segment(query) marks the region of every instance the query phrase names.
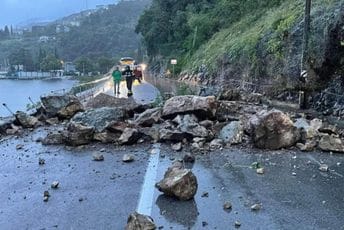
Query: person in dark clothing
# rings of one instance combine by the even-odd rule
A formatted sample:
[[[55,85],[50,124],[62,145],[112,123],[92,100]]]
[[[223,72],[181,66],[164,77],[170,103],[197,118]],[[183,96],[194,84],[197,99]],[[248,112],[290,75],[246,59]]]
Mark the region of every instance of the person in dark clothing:
[[[143,75],[141,70],[137,67],[135,67],[134,72],[135,77],[139,82],[140,83],[141,83]]]
[[[132,90],[132,85],[134,78],[133,72],[130,68],[130,66],[126,66],[125,70],[122,73],[123,76],[125,77],[128,91],[128,96],[132,96],[133,95]]]

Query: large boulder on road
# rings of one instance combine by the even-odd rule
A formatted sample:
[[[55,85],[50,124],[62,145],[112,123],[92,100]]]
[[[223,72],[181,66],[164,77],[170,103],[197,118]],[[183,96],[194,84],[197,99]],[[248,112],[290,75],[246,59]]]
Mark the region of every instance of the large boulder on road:
[[[91,99],[87,102],[86,107],[88,109],[97,109],[106,107],[113,108],[121,108],[124,110],[126,118],[127,117],[132,117],[136,113],[141,113],[147,109],[147,106],[136,103],[134,99],[132,97],[128,98],[122,98],[114,97],[110,95],[102,93]]]
[[[225,126],[224,126],[220,132],[219,137],[221,139],[226,143],[231,144],[238,144],[242,142],[244,134],[244,128],[241,122],[239,121],[234,121],[232,122],[231,122]]]
[[[63,95],[55,94],[50,94],[52,95],[42,96],[41,99],[42,105],[48,117],[53,117],[57,116],[64,119],[68,119],[74,116],[76,113],[84,110],[83,106],[77,97],[73,95],[67,94]]]
[[[33,128],[37,126],[39,122],[37,118],[29,115],[23,112],[19,111],[15,113],[15,115],[17,122],[24,128]]]
[[[178,115],[173,121],[178,124],[177,129],[183,133],[184,133],[187,135],[194,137],[202,137],[206,138],[209,136],[209,132],[205,127],[200,125],[196,116],[194,115],[186,114],[188,115]]]
[[[145,127],[149,127],[156,123],[158,123],[161,119],[161,108],[152,108],[154,109],[149,109],[142,113],[138,115],[134,122],[136,124]]]
[[[298,129],[294,125],[293,121],[285,114],[280,111],[276,110],[270,111],[262,111],[256,116],[250,120],[251,128],[252,134],[251,132],[253,142],[256,147],[264,149],[277,150],[277,149],[286,148],[293,146],[300,139],[300,135]]]
[[[128,217],[127,224],[125,230],[154,230],[156,229],[156,225],[155,225],[153,220],[151,217],[137,213],[138,212],[135,212]]]
[[[185,169],[179,164],[175,164],[169,168],[165,174],[163,179],[155,185],[159,191],[163,192],[165,195],[172,196],[176,197],[181,200],[188,200],[192,199],[195,195],[197,191],[198,187],[197,179],[190,169]]]
[[[65,141],[67,145],[76,146],[84,145],[88,144],[93,140],[94,132],[94,127],[86,126],[78,123],[72,122],[70,122],[67,127],[67,130],[64,135],[65,135]]]
[[[116,108],[102,107],[104,108],[92,109],[88,110],[84,112],[76,114],[72,119],[71,121],[74,122],[79,123],[85,126],[89,126],[94,127],[96,132],[102,132],[110,125],[117,121],[122,121],[124,118],[125,114],[123,109],[121,108]]]
[[[123,145],[129,145],[134,144],[138,141],[141,136],[137,129],[130,128],[126,128],[123,132],[119,139],[119,143]]]
[[[344,153],[344,141],[339,137],[335,135],[324,134],[321,138],[318,145],[319,148],[324,151],[329,151],[341,153]]]
[[[6,130],[9,129],[10,129],[13,127],[11,126],[15,120],[15,118],[11,117],[7,117],[9,118],[0,118],[0,134],[6,134]]]
[[[177,96],[169,99],[165,103],[162,114],[163,118],[173,118],[179,114],[194,114],[198,117],[203,119],[206,118],[212,118],[215,116],[217,107],[217,102],[214,96],[204,97],[197,96],[193,96],[189,95],[190,96]]]

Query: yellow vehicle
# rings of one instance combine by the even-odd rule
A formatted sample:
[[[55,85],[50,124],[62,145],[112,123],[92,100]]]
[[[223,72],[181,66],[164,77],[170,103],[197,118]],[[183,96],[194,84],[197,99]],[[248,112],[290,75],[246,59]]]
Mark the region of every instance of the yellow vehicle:
[[[125,57],[121,58],[119,62],[121,67],[121,70],[124,71],[126,66],[130,66],[130,69],[133,70],[135,66],[135,60],[133,58],[129,57]]]

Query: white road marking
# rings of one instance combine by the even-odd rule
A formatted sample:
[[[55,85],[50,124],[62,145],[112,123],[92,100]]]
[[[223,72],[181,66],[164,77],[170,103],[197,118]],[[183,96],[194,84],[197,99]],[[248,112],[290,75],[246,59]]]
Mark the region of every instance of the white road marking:
[[[156,151],[152,151],[153,153],[150,157],[147,169],[145,176],[143,185],[141,191],[140,198],[138,203],[137,210],[138,213],[150,216],[152,212],[154,195],[156,178],[157,176],[158,166],[160,154],[160,146],[161,145],[157,144],[152,147],[157,150]]]

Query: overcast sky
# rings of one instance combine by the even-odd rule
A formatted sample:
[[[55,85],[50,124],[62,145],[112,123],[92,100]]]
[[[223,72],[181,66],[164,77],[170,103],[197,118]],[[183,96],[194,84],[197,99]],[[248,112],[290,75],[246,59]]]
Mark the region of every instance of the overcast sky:
[[[114,0],[0,0],[0,27],[2,28],[6,25],[12,25],[14,26],[32,19],[39,19],[45,21],[57,19],[80,11],[86,9],[86,3],[88,6],[88,8],[95,8],[96,5],[103,4],[111,4],[118,1]]]

